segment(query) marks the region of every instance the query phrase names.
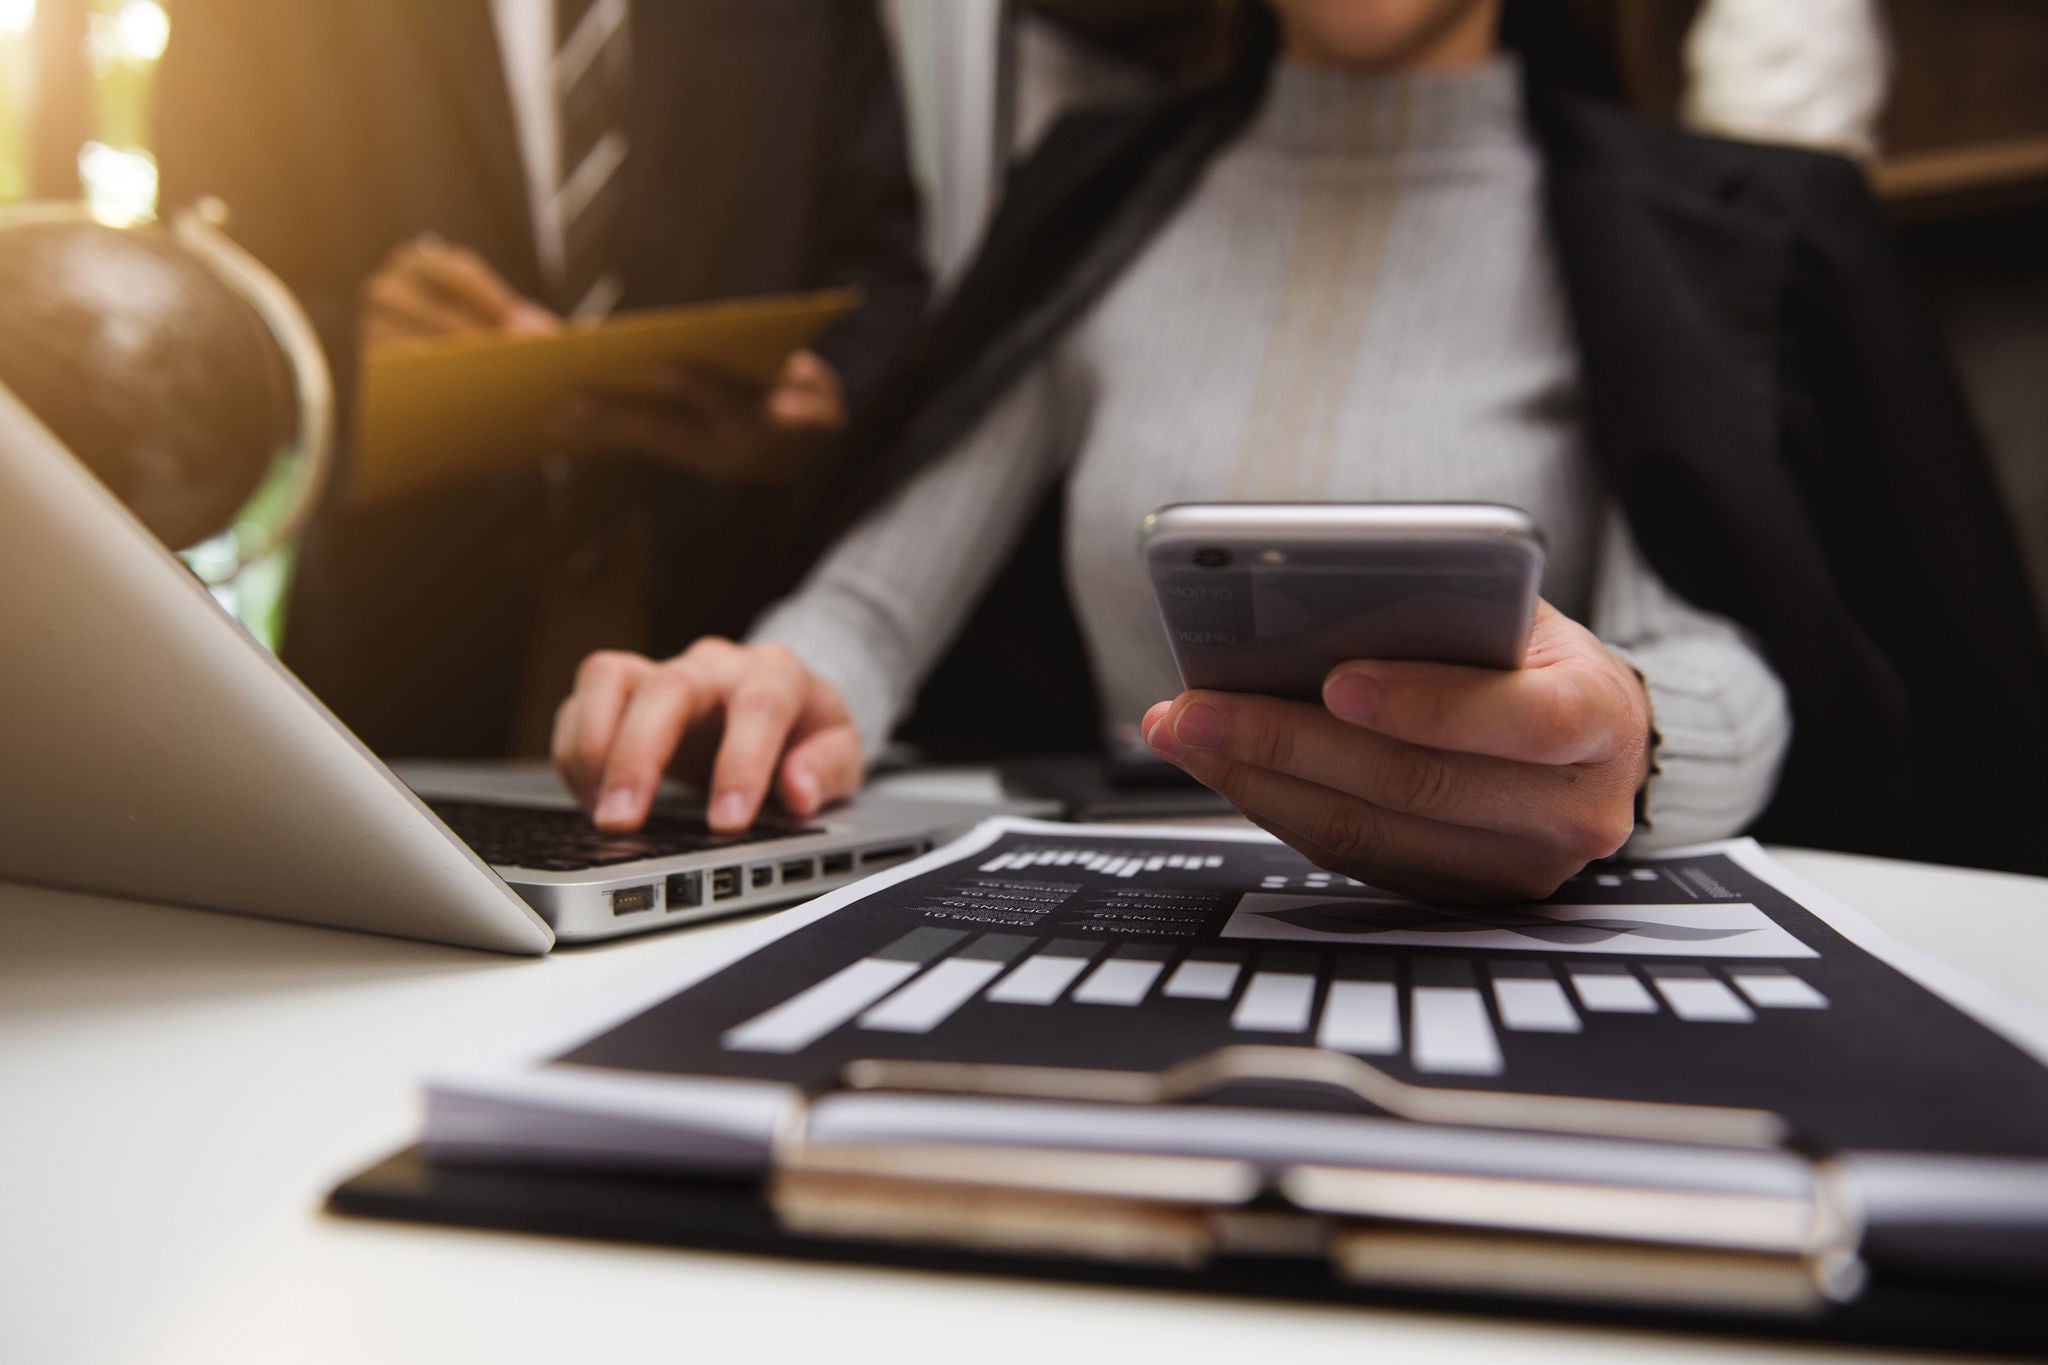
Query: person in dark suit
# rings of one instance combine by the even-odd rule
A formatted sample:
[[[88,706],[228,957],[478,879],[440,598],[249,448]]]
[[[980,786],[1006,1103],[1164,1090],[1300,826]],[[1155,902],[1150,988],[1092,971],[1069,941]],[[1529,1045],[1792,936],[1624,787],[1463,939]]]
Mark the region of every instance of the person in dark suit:
[[[1047,490],[1065,480],[1065,562],[1090,657],[1044,650],[972,699],[983,724],[1005,735],[1080,667],[1155,749],[1328,868],[1432,897],[1515,898],[1539,893],[1626,840],[1683,841],[1749,830],[1784,842],[2039,872],[2048,869],[2048,662],[2006,519],[1958,387],[1856,168],[1828,155],[1720,141],[1640,122],[1573,87],[1584,66],[1537,0],[1277,0],[1244,6],[1244,41],[1220,78],[1067,117],[1017,172],[979,255],[888,391],[845,438],[846,460],[812,488],[815,531],[842,541],[744,645],[703,641],[669,661],[610,655],[584,670],[555,757],[601,825],[630,829],[666,765],[712,779],[712,823],[742,825],[770,792],[799,813],[851,787]],[[1527,667],[1510,675],[1377,660],[1339,665],[1318,704],[1174,691],[1128,550],[1135,510],[1267,486],[1528,500],[1551,529],[1552,572]],[[977,495],[1004,520],[966,537],[904,536]]]
[[[287,280],[313,316],[347,400],[361,342],[456,332],[549,330],[564,316],[830,286],[860,290],[859,308],[791,362],[765,395],[681,370],[663,402],[587,399],[562,415],[557,434],[584,458],[378,506],[353,506],[338,492],[303,548],[285,628],[284,659],[370,746],[386,754],[477,756],[545,749],[547,720],[579,655],[602,644],[671,649],[704,632],[740,629],[761,601],[744,552],[774,535],[792,477],[871,395],[927,299],[918,209],[890,52],[872,0],[435,0],[276,5],[245,0],[179,0],[159,86],[158,139],[165,203],[216,195],[230,207],[232,234]]]

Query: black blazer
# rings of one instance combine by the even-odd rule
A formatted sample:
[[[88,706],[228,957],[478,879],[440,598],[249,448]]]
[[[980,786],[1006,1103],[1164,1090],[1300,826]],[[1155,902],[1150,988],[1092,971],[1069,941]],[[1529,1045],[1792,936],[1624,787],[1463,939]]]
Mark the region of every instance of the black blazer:
[[[1743,623],[1756,637],[1791,694],[1795,736],[1777,796],[1755,831],[1776,841],[2048,872],[2048,664],[2007,521],[1958,388],[1926,315],[1894,260],[1885,224],[1852,165],[1826,155],[1725,142],[1639,122],[1610,107],[1548,87],[1532,73],[1528,115],[1545,157],[1547,206],[1581,356],[1589,446],[1656,570],[1685,598]],[[940,453],[1119,275],[1259,103],[1266,67],[1261,59],[1211,87],[1068,117],[1019,170],[985,248],[893,387],[849,434],[835,479],[819,487],[810,533],[828,536]],[[972,710],[982,716],[1028,708],[1086,670],[1069,624],[1048,635],[1069,651],[1009,649],[1006,657],[1024,680],[1006,703],[989,696],[1005,679],[984,670]],[[1050,572],[1020,586],[1021,565],[993,589],[1011,604],[1058,599]]]

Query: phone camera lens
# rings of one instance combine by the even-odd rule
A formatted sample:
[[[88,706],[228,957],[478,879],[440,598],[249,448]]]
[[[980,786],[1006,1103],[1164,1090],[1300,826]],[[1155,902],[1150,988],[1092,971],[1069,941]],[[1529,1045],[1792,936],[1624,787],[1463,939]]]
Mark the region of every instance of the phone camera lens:
[[[1226,568],[1232,560],[1231,552],[1227,549],[1212,547],[1197,548],[1192,555],[1192,562],[1199,567],[1214,569]]]

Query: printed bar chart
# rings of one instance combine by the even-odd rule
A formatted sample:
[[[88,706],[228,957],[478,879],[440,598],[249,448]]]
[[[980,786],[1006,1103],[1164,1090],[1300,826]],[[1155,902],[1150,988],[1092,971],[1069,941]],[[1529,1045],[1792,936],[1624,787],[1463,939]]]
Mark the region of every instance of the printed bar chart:
[[[1023,848],[1002,853],[979,864],[975,870],[984,874],[1045,869],[1062,869],[1110,877],[1131,878],[1141,873],[1165,870],[1221,869],[1226,863],[1223,854],[1166,854],[1138,851],[1101,850],[1083,853],[1069,848]]]
[[[1446,1091],[1490,1091],[1767,1109],[1819,1149],[1862,1140],[1881,1150],[1949,1150],[1943,1142],[1981,1140],[1988,1154],[2037,1148],[2048,1114],[2048,1082],[2022,1124],[2011,1113],[2039,1064],[1856,942],[1853,917],[1835,924],[1772,883],[1751,846],[1590,868],[1545,901],[1500,905],[1409,902],[1320,871],[1281,843],[1248,839],[1179,839],[1125,825],[1088,839],[1036,824],[876,878],[875,886],[791,913],[783,935],[560,1057],[560,1066],[778,1082],[808,1097],[909,1085],[917,1095],[882,1096],[875,1114],[952,1089],[1078,1100],[1104,1092],[1079,1072],[1229,1079],[1175,1099],[1307,1114],[1372,1109],[1318,1081],[1290,1050],[1316,1048],[1366,1061],[1400,1082]],[[1969,1094],[1936,1058],[1935,1044],[1971,1066]]]
[[[872,1034],[928,1035],[976,1004],[1044,1009],[1080,1006],[1095,1020],[1094,1006],[1133,1009],[1156,999],[1215,1009],[1212,1025],[1260,1041],[1297,1040],[1363,1057],[1404,1057],[1418,1072],[1447,1076],[1495,1076],[1508,1068],[1507,1039],[1517,1035],[1581,1036],[1601,1016],[1662,1016],[1686,1024],[1748,1024],[1763,1011],[1825,1011],[1830,1002],[1809,980],[1781,966],[1743,963],[1719,967],[1658,961],[1631,964],[1610,959],[1553,963],[1535,959],[1278,948],[1249,950],[1211,944],[1100,941],[924,927],[913,931],[727,1031],[722,1046],[736,1052],[796,1053],[847,1026]]]

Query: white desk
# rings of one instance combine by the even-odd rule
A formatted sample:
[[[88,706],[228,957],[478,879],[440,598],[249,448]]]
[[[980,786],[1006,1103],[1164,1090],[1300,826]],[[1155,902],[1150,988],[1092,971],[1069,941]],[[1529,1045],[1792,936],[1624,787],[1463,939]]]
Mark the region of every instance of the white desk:
[[[1286,1361],[1287,1365],[1465,1359],[1567,1362],[1725,1360],[1730,1342],[1425,1314],[1226,1301],[347,1222],[318,1213],[329,1185],[414,1136],[420,1074],[683,956],[731,931],[721,925],[522,961],[336,932],[0,885],[0,1362],[411,1362],[574,1363],[622,1360],[889,1362]],[[1794,851],[1784,861],[1908,941],[2039,1009],[2048,1007],[2048,881]],[[1744,1358],[1817,1358],[1830,1352],[1762,1346]]]

